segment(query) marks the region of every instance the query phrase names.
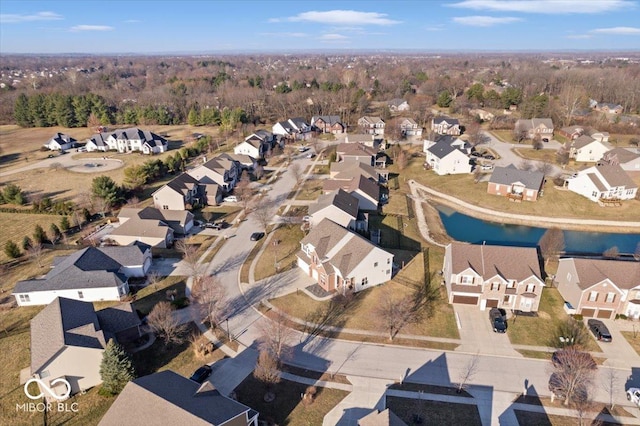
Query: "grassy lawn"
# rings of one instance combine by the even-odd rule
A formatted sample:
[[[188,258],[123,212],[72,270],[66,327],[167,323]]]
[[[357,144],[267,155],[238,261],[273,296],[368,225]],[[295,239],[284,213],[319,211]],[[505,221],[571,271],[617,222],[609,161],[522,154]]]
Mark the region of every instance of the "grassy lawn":
[[[621,333],[630,345],[631,345],[638,355],[640,355],[640,332],[625,331],[621,331]]]
[[[532,412],[519,410],[514,410],[518,423],[523,426],[535,425],[538,426],[574,426],[580,423],[578,417],[571,417]],[[619,425],[619,423],[602,422],[592,423],[588,418],[584,419],[584,424],[596,424],[604,426],[608,426]]]
[[[421,424],[432,425],[463,425],[467,426],[476,425],[482,425],[479,413],[476,405],[468,404],[460,404],[434,401],[422,400],[388,396],[386,399],[386,406],[405,422],[409,426]]]
[[[241,267],[240,274],[240,282],[247,283],[249,282],[249,272],[250,266],[253,260],[257,255],[262,245],[266,239],[266,235],[265,237],[258,241],[249,254],[243,263]]]
[[[296,198],[296,199],[301,200],[316,200],[322,193],[322,181],[317,179],[309,179],[304,182]]]
[[[510,319],[509,326],[508,335],[512,344],[516,344],[540,346],[551,346],[550,337],[554,335],[558,326],[569,317],[564,311],[563,306],[564,301],[557,289],[548,287],[543,290],[537,317],[519,316],[514,319]],[[593,339],[589,338],[587,341],[586,350],[591,351],[602,351]]]
[[[60,222],[63,216],[59,215],[39,214],[30,214],[10,213],[0,212],[0,228],[3,232],[0,232],[0,248],[4,248],[6,241],[11,240],[19,246],[22,252],[22,240],[26,235],[33,239],[34,230],[36,225],[40,225],[48,233],[51,224],[54,223],[60,227]],[[0,262],[9,260],[3,249],[0,252]],[[74,238],[69,238],[70,241]]]
[[[223,205],[219,206],[208,206],[194,212],[195,219],[215,222],[223,219],[230,223],[231,223],[236,214],[242,210],[242,208],[238,206]]]
[[[306,425],[313,426],[322,424],[324,416],[348,395],[347,391],[318,387],[315,399],[311,404],[302,403],[300,395],[306,392],[307,385],[283,380],[272,388],[277,398],[271,403],[264,402],[265,386],[250,374],[235,390],[238,401],[260,412],[260,419],[266,421],[270,425]]]
[[[408,216],[393,215],[389,214],[385,215],[370,214],[369,219],[369,229],[379,229],[381,233],[381,240],[380,244],[382,248],[388,249],[392,248],[397,249],[418,251],[421,247],[421,239],[418,233],[415,219],[409,220]]]
[[[524,159],[534,160],[539,161],[544,161],[552,164],[556,163],[557,158],[555,150],[545,149],[537,150],[527,147],[517,147],[512,149],[515,154]]]
[[[164,278],[154,286],[152,285],[146,287],[140,290],[136,295],[136,300],[133,304],[133,307],[144,315],[146,315],[152,310],[156,303],[163,301],[168,301],[167,295],[167,291],[177,290],[176,300],[185,296],[186,277],[182,276],[170,276]]]
[[[640,201],[636,200],[627,201],[620,207],[615,208],[615,212],[610,209],[600,207],[586,198],[567,190],[559,190],[555,188],[552,181],[548,180],[544,188],[544,195],[535,202],[512,203],[504,197],[487,195],[487,182],[474,183],[472,175],[459,175],[439,176],[434,173],[422,173],[414,179],[418,182],[441,192],[458,198],[471,204],[501,212],[528,215],[559,217],[611,220],[613,212],[618,220],[638,220],[637,211],[640,211]]]
[[[273,235],[271,239],[271,246],[263,252],[257,264],[254,272],[255,280],[260,280],[271,276],[289,269],[295,264],[295,253],[300,250],[300,240],[305,237],[303,232],[298,224],[282,226],[273,231]],[[278,266],[278,271],[276,271],[276,263]],[[274,244],[277,240],[278,244]]]

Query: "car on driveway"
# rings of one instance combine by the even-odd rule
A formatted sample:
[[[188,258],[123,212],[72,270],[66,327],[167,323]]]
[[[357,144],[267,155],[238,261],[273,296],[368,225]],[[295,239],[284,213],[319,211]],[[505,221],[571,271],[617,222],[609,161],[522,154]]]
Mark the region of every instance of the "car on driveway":
[[[489,312],[489,317],[493,331],[497,333],[505,333],[507,329],[506,316],[506,311],[496,308],[491,308]]]
[[[612,342],[612,337],[608,329],[605,324],[601,321],[596,319],[589,319],[587,322],[588,327],[598,341],[607,342]]]
[[[204,365],[200,367],[192,374],[191,378],[189,379],[201,384],[202,383],[211,375],[212,370],[210,366],[208,365]]]
[[[263,238],[265,234],[264,232],[255,232],[251,234],[250,239],[252,241],[257,241]]]
[[[238,202],[238,200],[236,196],[228,196],[223,199],[223,202]]]
[[[627,399],[640,408],[640,388],[630,388],[626,391]]]
[[[487,154],[482,157],[488,160],[494,160],[496,159],[495,156],[494,156],[490,154]]]

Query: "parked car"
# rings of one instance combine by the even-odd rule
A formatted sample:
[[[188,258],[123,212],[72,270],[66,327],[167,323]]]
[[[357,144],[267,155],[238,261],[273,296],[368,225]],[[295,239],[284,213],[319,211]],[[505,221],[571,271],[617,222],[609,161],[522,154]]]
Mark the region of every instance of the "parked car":
[[[630,388],[626,391],[627,399],[640,408],[640,388]]]
[[[311,218],[311,216],[307,215],[305,215],[302,219],[303,222],[310,222]]]
[[[317,155],[314,153],[311,153],[307,154],[306,158],[307,158],[311,159],[315,157]]]
[[[501,333],[505,333],[507,329],[506,316],[506,311],[496,308],[491,308],[489,312],[489,318],[494,332]]]
[[[50,154],[46,157],[49,158],[53,158],[56,157],[52,154]]]
[[[589,328],[597,340],[604,342],[612,342],[612,337],[608,329],[602,321],[595,319],[589,319],[587,323]]]
[[[212,370],[210,366],[208,365],[204,365],[200,367],[192,374],[191,378],[189,379],[201,384],[202,383],[211,375]]]
[[[87,152],[87,151],[86,147],[80,147],[76,149],[76,152]]]
[[[238,202],[238,200],[236,196],[228,196],[223,199],[223,202]]]
[[[477,151],[473,151],[470,155],[474,157],[481,157],[482,155],[481,153]]]
[[[485,164],[481,166],[481,170],[486,171],[488,171],[493,170],[494,166],[490,164]]]
[[[571,359],[571,365],[579,365],[585,368],[593,370],[597,369],[597,364],[593,358],[588,352],[584,352],[574,348],[573,346],[568,348],[556,351],[552,355],[551,361],[555,368],[561,367],[566,360]]]
[[[302,153],[307,151],[308,150],[310,149],[306,146],[300,146],[298,149],[298,151]]]
[[[263,232],[255,232],[251,234],[250,239],[252,241],[257,241],[264,237],[265,233]]]
[[[490,154],[487,154],[482,157],[488,160],[494,160],[496,159],[495,156],[494,156]]]

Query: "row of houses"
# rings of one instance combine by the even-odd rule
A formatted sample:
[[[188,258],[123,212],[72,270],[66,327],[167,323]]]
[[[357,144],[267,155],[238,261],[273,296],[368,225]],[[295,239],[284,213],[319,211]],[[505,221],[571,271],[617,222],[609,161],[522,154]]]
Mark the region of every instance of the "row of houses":
[[[167,151],[168,147],[168,141],[163,137],[151,132],[134,127],[114,131],[97,133],[86,140],[84,147],[88,152],[99,151],[105,152],[110,151],[116,151],[120,153],[137,152],[141,152],[144,154],[159,154]],[[48,149],[53,150],[65,151],[79,146],[78,141],[68,135],[62,133],[58,133],[43,145]]]

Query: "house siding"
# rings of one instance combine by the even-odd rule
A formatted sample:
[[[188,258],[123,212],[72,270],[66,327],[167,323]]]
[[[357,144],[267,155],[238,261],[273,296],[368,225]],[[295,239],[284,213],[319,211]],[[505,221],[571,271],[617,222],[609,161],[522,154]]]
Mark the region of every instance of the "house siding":
[[[164,206],[167,206],[169,210],[186,210],[185,200],[184,196],[171,188],[166,186],[165,186],[156,191],[153,195],[154,203],[154,207],[158,209],[164,209]]]
[[[14,293],[15,298],[19,306],[25,306],[48,305],[57,297],[63,297],[76,300],[80,300],[88,302],[107,301],[119,301],[122,296],[126,295],[129,291],[128,284],[125,283],[121,288],[116,287],[86,288],[71,289],[44,291],[34,291],[27,293]],[[21,295],[28,295],[29,301],[27,302],[21,301]],[[78,292],[82,292],[82,298],[80,298]]]
[[[608,279],[603,281],[582,291],[578,311],[576,312],[584,314],[584,310],[594,309],[595,311],[592,317],[597,317],[601,310],[610,311],[614,314],[620,311],[622,306],[622,292],[614,286],[612,284]],[[615,295],[614,302],[607,302],[607,295],[612,292]],[[596,294],[596,301],[591,301],[589,300],[592,293]]]
[[[47,385],[50,380],[62,377],[66,378],[69,382],[71,386],[71,395],[103,383],[99,371],[103,353],[103,349],[76,347],[69,346],[64,348],[61,352],[36,372],[31,372],[39,375],[46,370],[48,373],[47,377],[42,379]]]

